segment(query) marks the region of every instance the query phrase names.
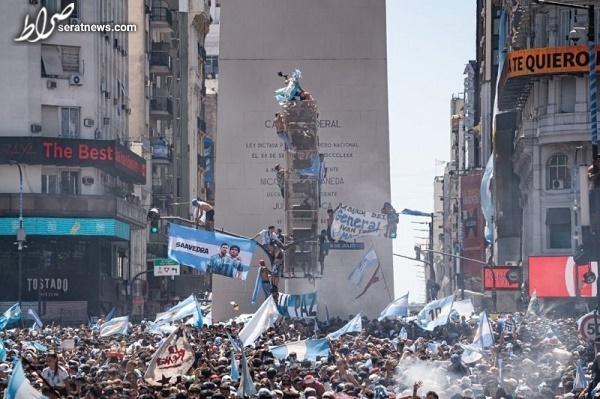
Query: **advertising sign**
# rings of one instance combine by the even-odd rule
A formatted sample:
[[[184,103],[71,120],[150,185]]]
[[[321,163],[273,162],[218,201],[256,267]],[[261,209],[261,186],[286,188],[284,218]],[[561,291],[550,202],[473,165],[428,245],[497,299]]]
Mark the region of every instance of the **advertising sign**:
[[[518,271],[519,267],[514,267],[509,266],[505,267],[493,267],[493,271],[495,275],[495,288],[498,290],[519,290],[520,286],[518,276]],[[484,268],[483,276],[484,274],[483,282],[485,291],[494,289],[494,276],[492,276],[492,269]]]
[[[460,181],[462,204],[462,229],[463,244],[462,255],[463,257],[481,261],[485,261],[484,230],[485,222],[481,210],[481,198],[480,191],[482,174],[478,173],[464,176],[460,176]],[[466,276],[480,276],[482,266],[478,263],[466,260],[462,260],[463,269]]]
[[[532,295],[535,289],[538,298],[551,297],[577,297],[577,287],[580,286],[580,297],[596,297],[596,284],[583,284],[584,278],[584,274],[589,271],[590,266],[586,265],[582,266],[577,266],[571,256],[529,256],[529,295]],[[598,276],[598,268],[596,262],[592,262],[590,270]]]
[[[589,55],[587,46],[568,46],[564,47],[547,47],[514,51],[508,54],[505,62],[503,79],[507,79],[520,76],[535,75],[557,74],[578,73],[589,73]],[[600,46],[596,46],[597,54]],[[599,61],[598,54],[595,59]]]
[[[146,161],[142,158],[122,145],[117,141],[56,138],[46,137],[0,137],[0,164],[9,164],[9,160],[29,165],[46,165],[80,167],[95,167],[129,182],[142,184],[146,184]]]
[[[23,221],[23,226],[28,236],[36,235],[55,236],[99,236],[116,237],[125,240],[130,240],[130,227],[126,223],[113,219],[83,218],[50,218],[26,217]],[[19,227],[19,218],[0,218],[0,236],[4,235],[15,236]]]

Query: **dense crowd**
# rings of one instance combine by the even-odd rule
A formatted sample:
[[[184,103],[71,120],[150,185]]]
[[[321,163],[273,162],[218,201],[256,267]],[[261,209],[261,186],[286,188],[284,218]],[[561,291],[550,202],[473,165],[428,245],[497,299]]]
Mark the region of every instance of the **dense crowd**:
[[[466,365],[461,359],[462,343],[472,343],[478,319],[456,319],[432,332],[425,331],[412,323],[403,324],[401,320],[363,320],[363,332],[344,335],[330,342],[330,355],[310,362],[291,352],[286,359],[276,359],[268,347],[304,338],[323,337],[343,326],[345,321],[337,318],[317,325],[311,320],[284,320],[262,334],[253,347],[245,347],[248,367],[260,399],[373,399],[423,397],[429,399],[499,398],[568,399],[581,396],[582,388],[574,389],[577,362],[581,362],[592,390],[600,379],[598,364],[594,359],[594,348],[580,339],[574,319],[523,318],[518,315],[513,332],[502,331],[502,320],[494,322],[495,343],[479,362]],[[193,327],[188,327],[189,340],[195,353],[194,366],[175,383],[163,386],[151,386],[144,381],[143,376],[152,356],[164,340],[164,336],[151,334],[147,323],[133,325],[128,336],[116,335],[100,339],[98,331],[84,325],[79,328],[47,327],[41,330],[19,329],[6,330],[0,333],[7,351],[7,361],[0,363],[0,395],[5,389],[17,356],[21,358],[26,374],[36,389],[48,397],[89,398],[200,398],[224,399],[238,397],[239,381],[232,381],[230,363],[232,347],[227,336],[236,336],[242,326],[234,321],[228,324],[205,326],[200,332]],[[74,342],[73,348],[62,348],[64,342]]]

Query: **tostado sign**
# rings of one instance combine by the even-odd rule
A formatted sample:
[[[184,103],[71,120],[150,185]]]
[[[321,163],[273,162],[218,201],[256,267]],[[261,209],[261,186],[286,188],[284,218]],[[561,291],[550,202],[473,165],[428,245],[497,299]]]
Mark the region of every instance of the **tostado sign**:
[[[0,164],[7,164],[11,161],[16,161],[22,164],[33,165],[44,165],[94,167],[103,170],[112,175],[117,176],[131,183],[146,184],[146,161],[142,158],[122,145],[118,141],[106,140],[95,140],[73,139],[38,137],[0,137]]]

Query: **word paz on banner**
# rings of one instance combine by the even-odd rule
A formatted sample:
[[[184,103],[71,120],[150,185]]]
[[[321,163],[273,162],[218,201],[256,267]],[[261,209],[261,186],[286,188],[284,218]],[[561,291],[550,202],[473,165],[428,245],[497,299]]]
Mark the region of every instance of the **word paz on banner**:
[[[46,30],[48,23],[48,12],[46,7],[42,7],[37,15],[35,23],[29,23],[29,15],[25,16],[24,28],[19,37],[13,40],[18,42],[21,41],[36,42],[48,38],[54,31],[56,27],[56,22],[59,21],[66,20],[72,13],[75,7],[74,3],[69,3],[61,12],[55,14],[50,17],[50,26],[48,30]],[[34,32],[36,33],[36,37],[29,39]]]

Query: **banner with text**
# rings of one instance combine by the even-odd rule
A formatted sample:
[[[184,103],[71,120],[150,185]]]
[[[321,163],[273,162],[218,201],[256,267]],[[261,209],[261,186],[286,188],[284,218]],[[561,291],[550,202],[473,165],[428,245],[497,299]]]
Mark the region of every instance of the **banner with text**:
[[[317,292],[311,292],[313,293],[299,294],[289,294],[279,293],[276,303],[278,311],[282,316],[290,318],[302,318],[317,317]]]
[[[333,221],[331,227],[331,236],[336,240],[346,240],[362,236],[380,236],[386,228],[388,223],[386,214],[379,213],[361,210],[345,205],[340,205],[334,213]]]
[[[175,224],[169,224],[168,257],[183,264],[207,273],[217,274],[241,280],[246,280],[256,242],[252,240],[234,237],[225,234],[183,227]]]

